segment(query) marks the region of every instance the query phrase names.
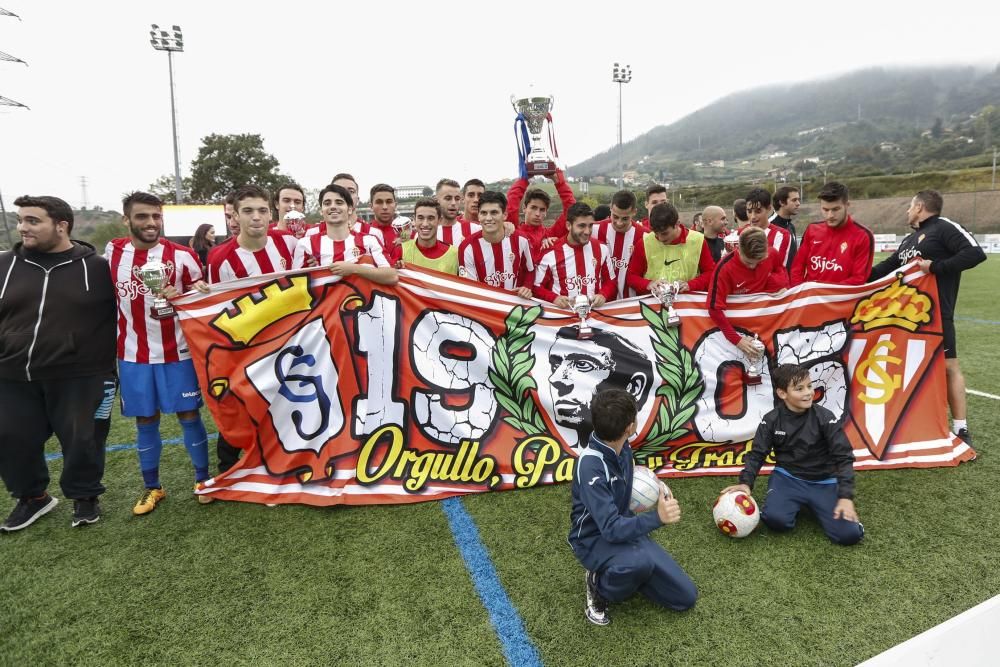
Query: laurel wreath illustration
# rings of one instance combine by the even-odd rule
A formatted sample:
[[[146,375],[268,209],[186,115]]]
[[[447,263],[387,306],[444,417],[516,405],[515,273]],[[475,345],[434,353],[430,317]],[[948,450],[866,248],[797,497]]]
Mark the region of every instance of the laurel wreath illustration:
[[[668,326],[668,312],[665,307],[657,311],[645,304],[640,304],[642,317],[649,323],[653,333],[653,346],[656,357],[656,369],[663,382],[655,394],[663,399],[658,408],[657,415],[643,446],[635,452],[636,459],[643,463],[648,456],[666,451],[668,442],[684,436],[688,432],[684,427],[694,416],[698,399],[704,389],[704,382],[691,352],[680,343],[680,328]]]
[[[492,366],[487,373],[496,390],[495,398],[509,414],[503,421],[530,436],[547,432],[547,428],[530,394],[531,389],[537,389],[537,385],[530,374],[535,364],[535,358],[531,351],[531,345],[535,337],[530,328],[542,313],[541,306],[532,307],[516,306],[505,319],[506,331],[497,341],[492,356]]]

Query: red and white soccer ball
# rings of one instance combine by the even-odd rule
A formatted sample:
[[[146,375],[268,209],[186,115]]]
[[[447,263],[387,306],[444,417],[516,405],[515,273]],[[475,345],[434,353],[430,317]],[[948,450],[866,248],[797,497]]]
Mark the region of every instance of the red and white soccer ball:
[[[760,513],[757,504],[751,496],[741,491],[733,491],[720,496],[713,507],[713,518],[720,531],[729,537],[742,538],[750,535],[759,523]]]
[[[670,498],[670,491],[666,484],[659,480],[650,468],[639,464],[634,468],[632,490],[629,507],[632,512],[637,514],[647,511],[656,505],[660,488],[662,487],[666,497]]]

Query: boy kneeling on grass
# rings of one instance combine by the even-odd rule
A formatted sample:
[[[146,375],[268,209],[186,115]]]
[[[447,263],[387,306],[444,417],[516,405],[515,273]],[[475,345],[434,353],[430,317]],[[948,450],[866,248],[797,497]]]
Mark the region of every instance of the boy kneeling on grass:
[[[655,509],[636,516],[629,508],[634,468],[632,451],[626,440],[636,432],[636,405],[632,394],[620,389],[608,389],[597,394],[590,403],[593,431],[587,446],[580,451],[572,485],[571,529],[568,540],[577,558],[586,569],[586,616],[593,624],[606,625],[611,622],[606,610],[610,602],[622,602],[638,591],[657,604],[678,611],[690,609],[697,600],[697,589],[690,578],[661,546],[649,537],[649,533],[663,525],[680,521],[680,509],[676,499],[665,497],[662,485]]]
[[[774,449],[776,465],[770,479],[760,519],[771,529],[782,533],[794,528],[797,514],[803,506],[808,506],[819,521],[826,535],[836,544],[853,545],[862,539],[864,532],[853,503],[854,487],[854,458],[851,446],[837,418],[827,409],[813,403],[813,388],[808,369],[795,364],[783,364],[771,376],[779,401],[776,408],[765,415],[759,425],[738,484],[724,488],[721,495],[736,490],[749,494],[766,456]]]

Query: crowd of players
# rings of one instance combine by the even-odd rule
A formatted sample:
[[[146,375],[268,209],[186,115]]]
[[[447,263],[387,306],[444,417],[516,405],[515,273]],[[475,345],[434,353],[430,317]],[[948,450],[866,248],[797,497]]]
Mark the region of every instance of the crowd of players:
[[[774,292],[806,282],[858,284],[887,275],[913,259],[937,278],[944,331],[949,400],[955,433],[971,443],[965,416],[964,382],[957,361],[953,316],[961,272],[986,259],[973,237],[961,225],[941,216],[943,200],[935,190],[916,193],[905,215],[914,231],[891,257],[873,267],[874,243],[871,232],[851,217],[848,188],[828,182],[818,194],[823,220],[808,225],[799,239],[793,222],[801,203],[798,190],[784,186],[774,194],[757,187],[732,205],[732,222],[722,206],[708,206],[690,226],[683,225],[663,186],[651,186],[644,195],[649,217],[639,220],[636,193],[617,191],[603,216],[576,200],[561,170],[552,176],[564,210],[551,226],[544,225],[551,203],[550,195],[521,178],[505,192],[489,191],[481,180],[439,180],[434,195],[416,201],[412,219],[397,217],[395,190],[385,183],[370,188],[369,199],[375,218],[369,223],[358,218],[359,186],[353,175],[340,173],[319,194],[320,223],[305,225],[306,191],[290,182],[272,194],[252,184],[235,190],[224,202],[230,238],[214,245],[205,256],[163,237],[163,203],[151,193],[134,192],[123,200],[124,237],[109,242],[102,255],[87,244],[72,240],[73,210],[60,198],[23,196],[17,199],[20,244],[0,255],[0,474],[17,504],[0,531],[22,530],[57,505],[49,492],[43,443],[55,433],[63,449],[62,491],[74,504],[73,527],[99,520],[105,441],[118,382],[122,415],[136,419],[139,460],[144,489],[132,512],[148,515],[166,496],[159,479],[160,414],[177,414],[197,483],[210,477],[206,430],[198,412],[203,399],[177,318],[157,318],[150,311],[154,295],[142,282],[139,267],[158,261],[169,267],[165,297],[230,280],[317,265],[329,266],[335,275],[356,275],[380,284],[395,284],[399,267],[418,266],[454,275],[568,309],[582,294],[592,307],[673,287],[681,291],[704,292],[711,318],[734,346],[751,356],[760,354],[750,334],[737,332],[724,313],[730,295]],[[217,445],[220,473],[235,464],[241,450],[220,434]]]

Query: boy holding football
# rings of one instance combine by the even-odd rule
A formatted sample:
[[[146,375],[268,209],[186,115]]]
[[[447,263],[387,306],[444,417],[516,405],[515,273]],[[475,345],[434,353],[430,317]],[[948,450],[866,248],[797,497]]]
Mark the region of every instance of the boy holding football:
[[[858,543],[865,533],[853,503],[854,488],[853,451],[839,421],[829,410],[813,402],[813,388],[808,368],[793,364],[785,364],[778,367],[772,375],[773,385],[780,400],[776,408],[765,415],[757,429],[738,484],[723,488],[722,494],[740,490],[749,495],[766,456],[774,450],[776,465],[769,481],[767,493],[760,519],[772,530],[783,532],[794,529],[797,514],[804,505],[810,508],[819,521],[825,533],[834,543],[847,546]]]
[[[658,605],[679,611],[690,609],[697,599],[697,590],[690,578],[661,546],[649,537],[649,533],[663,525],[680,521],[680,508],[675,498],[665,496],[661,486],[655,509],[636,516],[629,508],[634,467],[632,451],[626,440],[636,432],[636,404],[632,395],[623,389],[608,389],[596,394],[591,404],[593,430],[587,446],[581,449],[576,465],[572,488],[571,528],[568,540],[577,558],[586,569],[586,616],[593,624],[606,625],[611,622],[607,612],[609,602],[622,602],[638,591]]]

